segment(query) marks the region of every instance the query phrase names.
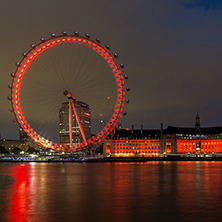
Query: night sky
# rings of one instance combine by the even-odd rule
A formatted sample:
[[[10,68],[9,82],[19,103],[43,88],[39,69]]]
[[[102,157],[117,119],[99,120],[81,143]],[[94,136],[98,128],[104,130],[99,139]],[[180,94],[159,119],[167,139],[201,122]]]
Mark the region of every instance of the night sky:
[[[124,107],[128,115],[122,119],[123,128],[130,127],[133,123],[135,128],[139,128],[142,123],[145,128],[159,128],[162,122],[165,128],[169,125],[174,126],[193,127],[195,123],[195,116],[198,110],[200,115],[202,127],[215,126],[222,126],[222,119],[221,115],[222,109],[222,86],[222,1],[210,0],[96,0],[84,0],[78,1],[70,0],[0,0],[0,73],[1,77],[0,84],[0,96],[1,100],[0,117],[0,132],[2,138],[18,138],[18,125],[13,124],[13,114],[8,111],[11,105],[7,98],[10,94],[8,86],[11,82],[10,74],[16,70],[15,63],[22,59],[22,52],[29,51],[30,45],[39,43],[39,37],[49,38],[51,33],[61,34],[65,29],[68,33],[78,30],[81,35],[89,32],[92,39],[99,37],[102,41],[102,45],[109,44],[113,53],[117,52],[119,56],[118,63],[123,62],[125,66],[123,73],[130,77],[125,86],[130,86],[131,90],[126,96],[131,102]]]

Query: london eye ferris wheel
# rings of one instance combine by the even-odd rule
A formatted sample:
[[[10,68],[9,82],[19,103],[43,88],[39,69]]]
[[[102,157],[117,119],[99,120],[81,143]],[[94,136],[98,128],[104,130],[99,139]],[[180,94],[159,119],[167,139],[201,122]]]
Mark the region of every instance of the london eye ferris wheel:
[[[129,91],[129,87],[125,87],[124,80],[128,79],[127,75],[122,74],[123,64],[117,64],[118,53],[111,54],[109,45],[103,47],[99,38],[91,41],[89,33],[81,37],[77,31],[70,35],[65,30],[61,35],[57,36],[53,33],[49,39],[41,38],[37,45],[32,44],[30,50],[26,53],[22,53],[23,57],[20,62],[16,63],[17,68],[15,72],[11,74],[13,83],[8,86],[11,90],[11,94],[8,98],[11,102],[12,106],[9,110],[15,114],[15,120],[30,138],[43,147],[58,150],[74,152],[99,143],[115,128],[122,117],[126,113],[123,109],[124,103],[130,102],[125,97],[125,92]],[[58,111],[63,102],[67,102],[69,107],[69,144],[63,144],[58,141],[58,123]],[[76,100],[89,104],[91,112],[92,131],[93,135],[89,138],[86,138],[79,115],[76,108]],[[73,143],[72,136],[72,114],[76,118],[83,140],[77,143]],[[107,120],[100,123],[101,113],[105,113]],[[110,105],[107,107],[107,97]]]

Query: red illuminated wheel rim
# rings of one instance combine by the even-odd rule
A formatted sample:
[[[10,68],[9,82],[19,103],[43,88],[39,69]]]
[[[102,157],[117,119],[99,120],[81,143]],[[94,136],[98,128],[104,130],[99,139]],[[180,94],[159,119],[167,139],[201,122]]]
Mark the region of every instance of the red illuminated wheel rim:
[[[74,35],[65,35],[56,37],[54,36],[51,38],[46,40],[42,39],[42,40],[39,44],[35,46],[33,45],[31,50],[27,53],[24,56],[20,63],[17,63],[17,69],[13,75],[13,79],[11,87],[11,95],[12,109],[18,123],[22,129],[26,132],[28,136],[43,147],[48,148],[54,149],[60,151],[64,150],[71,151],[76,151],[84,149],[89,146],[96,144],[102,141],[116,126],[122,116],[123,112],[123,108],[125,99],[125,90],[123,77],[120,68],[115,61],[115,57],[110,55],[108,51],[98,43],[86,38]],[[22,107],[20,96],[20,91],[22,83],[23,78],[27,70],[30,65],[40,54],[49,49],[63,44],[74,44],[83,46],[88,48],[94,51],[98,54],[104,59],[111,69],[115,79],[117,91],[116,103],[113,110],[111,117],[107,123],[102,130],[98,132],[95,136],[81,143],[72,144],[72,146],[56,143],[45,138],[41,135],[36,132],[30,125],[25,116],[23,112]]]

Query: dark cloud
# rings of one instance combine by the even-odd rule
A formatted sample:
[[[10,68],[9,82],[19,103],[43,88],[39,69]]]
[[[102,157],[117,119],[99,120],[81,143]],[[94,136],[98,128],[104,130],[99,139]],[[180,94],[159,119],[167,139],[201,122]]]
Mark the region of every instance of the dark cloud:
[[[130,104],[125,107],[128,114],[123,120],[123,126],[128,127],[133,124],[139,127],[141,123],[146,127],[158,128],[161,121],[164,125],[193,126],[195,114],[199,110],[202,126],[222,125],[222,120],[220,116],[222,91],[220,86],[222,81],[221,69],[222,49],[222,12],[221,1],[181,0],[153,0],[149,1],[143,0],[120,0],[107,1],[101,0],[91,1],[87,0],[79,1],[68,0],[64,1],[58,0],[9,1],[2,0],[0,11],[0,39],[1,49],[0,56],[1,78],[0,87],[1,91],[0,132],[4,137],[15,137],[17,133],[17,127],[11,124],[13,117],[8,111],[10,104],[6,98],[9,94],[7,87],[11,80],[9,74],[15,70],[14,63],[21,59],[21,52],[29,50],[30,43],[38,43],[41,36],[48,37],[52,32],[59,33],[64,30],[71,32],[76,29],[82,34],[89,32],[94,39],[98,36],[102,39],[102,44],[110,44],[112,52],[117,51],[119,55],[119,60],[125,64],[124,72],[130,76],[127,84],[132,88],[129,94]]]
[[[198,0],[196,1],[191,1],[186,4],[186,7],[189,8],[194,8],[201,7],[205,9],[206,10],[213,9],[217,9],[221,7],[222,7],[222,2],[219,0]]]

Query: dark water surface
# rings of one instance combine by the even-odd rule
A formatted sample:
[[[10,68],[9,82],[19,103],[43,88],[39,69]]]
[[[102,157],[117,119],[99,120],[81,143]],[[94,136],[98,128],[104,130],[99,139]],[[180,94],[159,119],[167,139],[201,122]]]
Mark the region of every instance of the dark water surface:
[[[152,222],[159,221],[174,221],[178,222],[183,221],[222,221],[222,162],[148,162],[146,163],[64,163],[0,163],[0,221],[77,221],[100,221],[125,222],[148,221]]]

